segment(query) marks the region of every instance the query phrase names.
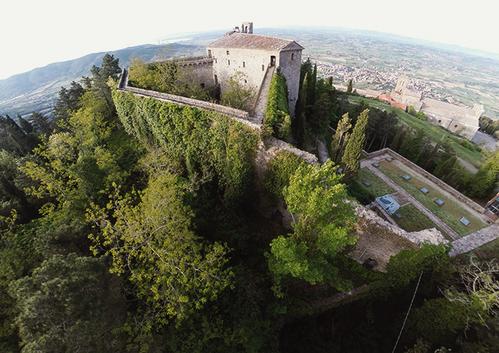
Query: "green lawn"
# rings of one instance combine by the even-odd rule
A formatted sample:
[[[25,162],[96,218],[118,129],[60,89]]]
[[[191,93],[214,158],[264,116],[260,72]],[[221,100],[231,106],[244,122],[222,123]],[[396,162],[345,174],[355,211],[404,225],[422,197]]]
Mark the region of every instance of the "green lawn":
[[[453,198],[445,198],[438,190],[433,188],[416,177],[414,173],[410,173],[413,179],[407,181],[401,178],[401,175],[408,174],[401,169],[393,162],[382,161],[380,164],[380,170],[389,177],[396,183],[402,187],[422,204],[461,236],[465,235],[480,229],[487,225],[484,222],[467,211],[460,206],[457,200]],[[467,218],[471,223],[467,226],[463,225],[459,220],[463,216]],[[439,206],[433,201],[438,198],[445,202],[443,206]],[[424,194],[418,189],[425,187],[429,190],[429,194]]]
[[[362,188],[366,193],[370,194],[373,198],[384,195],[393,193],[395,191],[385,183],[379,178],[366,168],[363,168],[359,170],[356,178],[356,182],[360,188]],[[365,185],[364,182],[370,183],[369,187]]]
[[[416,207],[411,204],[408,204],[403,206],[397,211],[397,215],[394,215],[393,218],[398,225],[403,229],[409,232],[413,232],[436,227],[430,219],[425,215],[419,211]]]
[[[391,107],[389,104],[382,102],[376,99],[350,95],[348,99],[350,103],[359,104],[363,101],[368,105],[381,110],[395,113],[399,119],[400,122],[414,129],[422,130],[435,142],[441,141],[443,136],[447,139],[448,143],[458,156],[477,167],[480,167],[483,161],[483,156],[480,151],[467,148],[460,143],[467,140],[458,136],[453,134],[441,127],[419,119],[398,108]]]

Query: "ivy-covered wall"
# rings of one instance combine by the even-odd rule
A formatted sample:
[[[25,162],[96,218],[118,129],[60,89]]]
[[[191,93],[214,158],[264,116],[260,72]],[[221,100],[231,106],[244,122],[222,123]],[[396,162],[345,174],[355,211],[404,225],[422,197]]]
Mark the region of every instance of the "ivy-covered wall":
[[[264,123],[264,128],[275,137],[286,140],[290,140],[291,128],[291,118],[289,112],[286,80],[283,75],[277,72],[273,76],[270,85]]]
[[[249,192],[253,182],[254,172],[254,163],[259,137],[257,133],[245,125],[219,113],[204,110],[149,98],[136,96],[131,93],[115,90],[112,94],[118,115],[126,131],[141,141],[145,146],[161,148],[171,161],[175,162],[191,178],[196,178],[201,181],[210,180],[216,180],[226,202],[230,203],[241,199]]]

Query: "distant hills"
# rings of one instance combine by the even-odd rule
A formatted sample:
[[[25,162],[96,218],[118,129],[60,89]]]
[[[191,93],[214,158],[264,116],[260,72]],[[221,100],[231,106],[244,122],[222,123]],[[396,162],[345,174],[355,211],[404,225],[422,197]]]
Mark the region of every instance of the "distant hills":
[[[83,76],[88,75],[93,65],[99,65],[106,52],[91,54],[72,60],[50,64],[44,67],[34,69],[30,71],[16,75],[0,81],[0,115],[9,114],[14,116],[18,114],[25,115],[37,111],[44,113],[50,113],[58,92],[62,86],[68,85],[72,80],[78,80]],[[163,45],[143,45],[131,47],[109,52],[120,60],[120,66],[127,66],[133,58],[138,57],[146,61],[158,60],[162,58],[169,58],[174,56],[197,55],[203,51],[202,47],[195,45],[187,45],[174,43]]]
[[[295,39],[305,47],[303,58],[310,57],[314,60],[337,66],[331,74],[336,84],[344,84],[349,78],[353,79],[355,88],[392,89],[399,75],[405,74],[416,80],[420,90],[433,97],[443,100],[449,100],[471,106],[475,103],[484,104],[486,111],[486,115],[494,119],[499,118],[499,55],[480,52],[455,46],[429,42],[383,33],[329,27],[325,28],[302,28],[298,27],[282,28],[260,28],[256,25],[255,33]],[[36,111],[49,113],[61,87],[88,74],[92,65],[99,65],[105,52],[86,55],[77,59],[56,63],[8,78],[0,81],[0,114],[23,115]],[[132,58],[139,57],[146,61],[150,61],[177,56],[197,55],[202,54],[207,43],[223,35],[223,30],[209,32],[183,34],[164,39],[172,44],[158,45],[142,45],[109,52],[120,59],[120,66],[128,66]]]

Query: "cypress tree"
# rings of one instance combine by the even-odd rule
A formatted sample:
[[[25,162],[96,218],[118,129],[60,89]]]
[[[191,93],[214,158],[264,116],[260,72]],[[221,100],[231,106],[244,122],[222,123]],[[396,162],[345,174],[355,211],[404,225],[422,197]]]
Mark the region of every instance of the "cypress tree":
[[[331,157],[333,161],[337,162],[340,160],[344,147],[348,140],[349,134],[348,132],[352,127],[348,112],[343,115],[341,119],[338,123],[335,133],[332,139],[331,146]]]
[[[344,155],[343,153],[342,162],[345,166],[348,174],[352,175],[356,173],[360,166],[360,159],[365,140],[365,133],[368,122],[369,116],[369,110],[365,109],[359,116],[356,123],[351,135],[346,145]]]
[[[353,91],[353,82],[351,78],[348,82],[347,91],[345,92],[349,93],[352,93]]]

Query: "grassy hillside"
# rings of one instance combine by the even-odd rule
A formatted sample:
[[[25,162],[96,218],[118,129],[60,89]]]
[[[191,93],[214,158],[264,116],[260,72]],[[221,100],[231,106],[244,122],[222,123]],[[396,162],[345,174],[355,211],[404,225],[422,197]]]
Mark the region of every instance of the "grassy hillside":
[[[467,140],[449,132],[443,128],[432,124],[426,121],[421,120],[413,116],[398,108],[391,107],[390,105],[375,99],[350,95],[348,98],[351,103],[359,104],[363,102],[369,106],[382,110],[395,113],[399,119],[399,122],[414,129],[422,130],[435,142],[440,141],[445,138],[456,154],[459,157],[479,168],[484,159],[484,156],[480,151],[468,148],[465,146],[468,142]]]

